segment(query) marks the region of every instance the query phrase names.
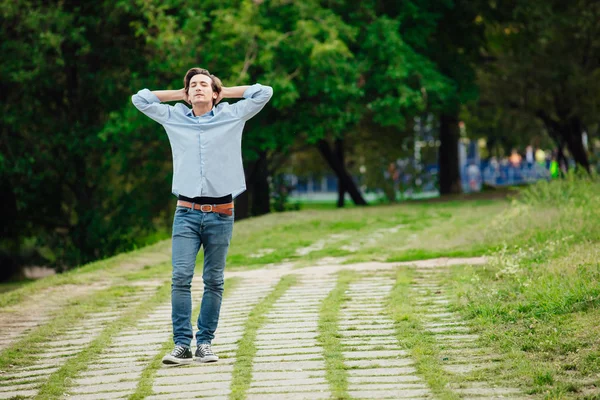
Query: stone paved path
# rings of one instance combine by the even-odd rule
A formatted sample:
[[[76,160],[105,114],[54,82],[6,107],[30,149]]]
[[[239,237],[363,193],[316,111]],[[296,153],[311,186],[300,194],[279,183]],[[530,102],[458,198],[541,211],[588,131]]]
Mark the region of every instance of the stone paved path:
[[[159,305],[146,315],[141,315],[135,324],[118,332],[94,360],[76,375],[69,378],[68,392],[61,399],[127,399],[136,392],[141,378],[149,376],[152,393],[146,399],[175,399],[194,398],[227,399],[240,398],[231,387],[238,345],[245,331],[245,325],[255,306],[269,295],[284,275],[295,274],[298,280],[274,302],[266,312],[264,322],[257,330],[255,343],[256,352],[252,361],[251,380],[243,398],[251,400],[290,399],[331,399],[332,395],[323,349],[319,343],[319,312],[324,301],[337,284],[337,271],[353,270],[359,273],[344,295],[339,315],[337,332],[346,373],[348,399],[430,399],[436,396],[417,370],[415,361],[398,340],[398,333],[386,307],[386,300],[394,284],[392,271],[400,264],[366,263],[351,265],[325,265],[296,269],[288,265],[265,269],[228,273],[226,277],[236,277],[240,280],[225,297],[221,314],[221,322],[213,344],[221,359],[216,363],[167,368],[149,369],[152,361],[163,355],[171,340],[170,301]],[[447,293],[438,280],[445,266],[454,263],[481,263],[482,259],[468,260],[439,259],[404,264],[416,266],[416,275],[412,288],[413,299],[419,304],[418,316],[425,328],[434,335],[446,361],[442,367],[448,374],[457,376],[492,366],[498,357],[477,346],[477,337],[460,318],[449,310]],[[13,397],[32,398],[38,393],[40,384],[72,357],[85,351],[88,344],[127,308],[122,305],[110,310],[90,314],[83,324],[53,338],[40,351],[38,361],[31,367],[16,367],[0,373],[0,400]],[[484,381],[470,381],[468,385],[458,385],[450,389],[461,398],[525,398],[516,388],[491,386]],[[124,301],[130,307],[147,299],[155,288],[148,286]],[[201,296],[201,282],[198,277],[193,283],[193,296],[196,306]]]
[[[0,325],[2,329],[0,333],[0,352],[35,328],[49,321],[55,314],[59,313],[61,308],[69,302],[89,296],[98,291],[109,287],[114,284],[110,270],[98,276],[94,283],[88,284],[70,284],[47,288],[40,291],[14,306],[10,306],[0,310]],[[153,265],[170,260],[170,248],[168,247],[160,251],[148,252],[143,255],[135,256],[128,261],[119,264],[118,268],[121,273],[127,270],[132,271],[141,268],[146,265]]]
[[[101,284],[95,284],[86,286],[76,285],[66,285],[54,288],[49,288],[39,293],[35,294],[25,301],[15,306],[8,307],[0,311],[0,326],[2,326],[2,331],[0,335],[0,351],[12,344],[33,329],[49,321],[53,314],[57,312],[69,301],[78,297],[86,296],[108,286]]]
[[[400,346],[395,336],[395,330],[392,319],[385,312],[383,300],[390,291],[393,283],[389,277],[364,279],[350,286],[347,294],[350,298],[341,314],[340,331],[344,348],[345,365],[358,368],[349,370],[349,394],[355,398],[391,399],[400,398],[431,398],[430,391],[421,378],[417,376],[413,361]]]
[[[242,336],[245,322],[252,308],[269,293],[278,281],[273,277],[267,276],[262,279],[246,282],[224,300],[221,312],[219,333],[213,342],[215,349],[219,349],[218,354],[221,358],[218,363],[208,364],[198,364],[186,367],[163,368],[158,371],[154,381],[153,390],[156,395],[148,397],[148,399],[179,399],[187,397],[192,393],[201,393],[206,397],[213,399],[227,399],[230,391],[229,386],[232,375],[237,343]]]
[[[132,295],[120,297],[119,304],[113,304],[114,311],[91,312],[83,324],[68,331],[59,336],[49,337],[46,345],[40,348],[38,355],[39,359],[33,366],[15,368],[1,375],[0,399],[9,399],[16,396],[35,396],[38,392],[37,387],[46,380],[49,375],[57,370],[67,361],[86,349],[86,345],[92,342],[106,326],[117,319],[128,307],[132,307],[150,297],[155,291],[155,287],[145,286],[139,291]]]
[[[273,307],[268,316],[268,322],[257,334],[257,353],[254,359],[253,378],[248,397],[249,400],[296,398],[327,399],[330,395],[324,371],[323,349],[317,344],[319,306],[335,285],[335,280],[330,277],[321,278],[313,277],[304,279],[285,293]]]

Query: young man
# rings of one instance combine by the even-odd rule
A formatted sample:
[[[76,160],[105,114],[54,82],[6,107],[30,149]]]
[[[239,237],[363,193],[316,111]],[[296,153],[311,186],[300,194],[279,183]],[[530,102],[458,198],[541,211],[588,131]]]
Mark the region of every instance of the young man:
[[[193,336],[191,321],[192,302],[190,290],[197,254],[201,245],[204,249],[204,266],[203,271],[204,291],[197,326],[195,358],[201,362],[213,362],[219,360],[210,347],[217,328],[223,291],[225,261],[232,234],[234,218],[233,199],[246,189],[241,153],[241,140],[244,124],[261,110],[272,96],[272,87],[256,84],[251,86],[223,87],[219,79],[204,69],[192,68],[185,75],[183,89],[152,91],[144,89],[133,95],[132,100],[137,109],[163,126],[168,136],[172,151],[174,171],[172,191],[178,198],[173,224],[172,245],[172,314],[174,350],[163,358],[163,364],[190,364],[193,359],[190,347]],[[241,98],[245,98],[235,104],[219,103],[222,98]],[[182,100],[192,105],[191,109],[181,103],[172,106],[161,103]]]

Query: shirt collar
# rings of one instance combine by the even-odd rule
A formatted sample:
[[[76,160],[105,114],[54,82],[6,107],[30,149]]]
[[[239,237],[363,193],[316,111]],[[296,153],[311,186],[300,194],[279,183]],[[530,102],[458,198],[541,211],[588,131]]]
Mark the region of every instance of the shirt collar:
[[[216,115],[214,113],[215,108],[213,107],[211,110],[206,113],[201,116],[212,116]],[[186,114],[188,116],[194,117],[193,110],[192,108],[189,108]]]

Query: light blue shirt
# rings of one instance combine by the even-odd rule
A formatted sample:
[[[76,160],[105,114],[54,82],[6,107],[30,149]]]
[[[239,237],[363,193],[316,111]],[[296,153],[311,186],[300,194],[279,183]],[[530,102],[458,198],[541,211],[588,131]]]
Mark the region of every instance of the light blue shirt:
[[[163,126],[168,136],[171,145],[174,171],[172,189],[173,194],[192,198],[201,196],[220,197],[232,194],[234,198],[246,190],[246,186],[241,153],[241,145],[242,133],[245,122],[257,114],[271,98],[273,91],[271,87],[255,84],[248,88],[243,95],[244,99],[234,104],[220,103],[207,113],[201,116],[194,116],[191,109],[182,103],[178,103],[174,106],[163,104],[149,89],[144,89],[132,96],[132,101],[137,109]]]

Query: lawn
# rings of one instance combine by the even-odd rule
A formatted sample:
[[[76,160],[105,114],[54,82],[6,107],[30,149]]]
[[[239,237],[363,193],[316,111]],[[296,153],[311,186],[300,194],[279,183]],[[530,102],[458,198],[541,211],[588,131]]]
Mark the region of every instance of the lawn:
[[[597,399],[600,385],[600,266],[600,185],[596,181],[571,176],[563,181],[539,184],[522,192],[520,199],[490,223],[488,234],[504,235],[507,230],[513,234],[491,255],[485,268],[455,267],[447,277],[447,284],[452,286],[455,297],[454,308],[472,323],[480,333],[485,344],[494,348],[497,353],[510,355],[505,369],[493,372],[496,379],[518,382],[532,393],[548,398],[574,398]]]

